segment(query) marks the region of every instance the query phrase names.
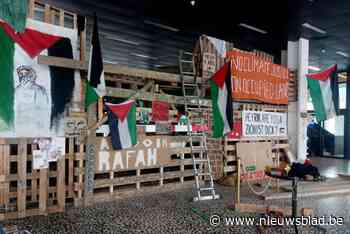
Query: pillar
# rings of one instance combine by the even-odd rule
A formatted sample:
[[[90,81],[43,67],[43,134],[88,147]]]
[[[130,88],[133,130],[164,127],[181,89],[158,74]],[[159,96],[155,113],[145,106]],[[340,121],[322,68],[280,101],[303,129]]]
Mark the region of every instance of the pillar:
[[[350,137],[350,81],[349,77],[350,71],[350,65],[347,69],[346,89],[346,107],[344,115],[344,159],[350,159],[350,144],[347,144],[348,141],[349,143]]]

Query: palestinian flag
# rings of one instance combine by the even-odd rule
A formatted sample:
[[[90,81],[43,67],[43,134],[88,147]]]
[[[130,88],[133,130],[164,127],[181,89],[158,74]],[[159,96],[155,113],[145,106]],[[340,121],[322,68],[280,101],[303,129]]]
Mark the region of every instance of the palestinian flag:
[[[233,118],[232,95],[231,76],[230,61],[221,68],[215,73],[209,81],[211,88],[211,93],[213,112],[213,138],[219,138],[232,131],[233,127]]]
[[[119,150],[129,148],[136,144],[137,144],[137,139],[136,116],[136,110],[135,101],[131,100],[120,104],[116,104],[106,103],[108,111],[108,122],[112,141],[112,145],[115,150]]]
[[[87,107],[92,104],[98,101],[99,97],[102,97],[106,95],[106,88],[105,83],[103,66],[103,62],[100,43],[99,38],[98,27],[98,23],[96,13],[94,16],[94,23],[92,37],[90,52],[89,68],[88,73],[88,81],[86,86],[86,90],[85,105]]]
[[[314,108],[316,116],[317,121],[320,122],[331,118],[336,116],[334,97],[331,86],[331,82],[333,74],[337,70],[337,66],[334,65],[329,68],[319,73],[310,74],[306,75],[310,94]]]
[[[38,64],[38,55],[48,55],[73,59],[73,52],[70,39],[59,35],[49,34],[42,31],[50,29],[41,26],[39,30],[32,26],[37,24],[30,20],[31,24],[21,33],[16,33],[9,25],[4,22],[0,22],[0,46],[1,46],[0,61],[0,137],[48,137],[56,134],[60,130],[58,126],[64,114],[66,106],[71,100],[73,94],[74,84],[74,70],[70,69],[53,67]]]

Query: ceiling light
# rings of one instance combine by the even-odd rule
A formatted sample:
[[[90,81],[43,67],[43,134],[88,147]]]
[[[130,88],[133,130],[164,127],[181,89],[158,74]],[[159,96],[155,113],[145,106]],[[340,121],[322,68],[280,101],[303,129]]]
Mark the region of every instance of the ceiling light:
[[[321,29],[306,22],[307,23],[302,24],[302,26],[309,29],[322,34],[326,34],[326,31]]]
[[[190,5],[194,6],[196,2],[193,0],[189,2],[192,4]]]
[[[314,71],[320,71],[321,69],[319,67],[313,66],[308,66],[308,69]]]
[[[147,55],[135,53],[129,53],[134,56],[143,58],[150,59],[158,60],[158,58],[149,56]]]
[[[324,53],[327,51],[324,49],[322,49],[321,52]]]
[[[106,35],[105,38],[107,39],[116,41],[124,43],[133,45],[137,46],[141,44],[140,43],[132,41],[117,37],[113,36]]]
[[[239,26],[247,28],[254,31],[258,32],[262,34],[267,34],[267,31],[263,30],[258,28],[244,23],[240,23]]]
[[[340,55],[347,58],[349,57],[349,54],[346,53],[341,51],[337,51],[336,54]]]
[[[164,29],[175,32],[181,31],[179,29],[166,25],[154,22],[147,20],[145,20],[144,23],[147,24],[151,25]]]

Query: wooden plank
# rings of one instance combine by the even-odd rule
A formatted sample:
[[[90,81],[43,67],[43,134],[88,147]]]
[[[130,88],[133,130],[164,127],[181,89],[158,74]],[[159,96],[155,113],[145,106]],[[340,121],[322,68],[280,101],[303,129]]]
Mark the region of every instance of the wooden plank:
[[[26,179],[27,170],[26,172],[27,166],[27,143],[26,139],[22,138],[19,139],[18,150],[18,154],[17,171],[18,175],[17,188],[17,210],[19,214],[18,214],[20,218],[25,217],[26,207]]]
[[[174,74],[162,72],[148,70],[115,65],[107,64],[107,62],[104,66],[104,70],[106,74],[110,73],[111,74],[115,74],[135,77],[156,80],[161,81],[181,83],[181,78],[179,74]],[[88,70],[88,62],[81,61],[61,58],[60,57],[46,56],[42,55],[38,57],[38,63],[40,64],[53,66],[70,68],[80,70]],[[188,76],[184,76],[185,81],[190,81],[194,79]],[[201,83],[201,78],[198,76],[198,82]]]
[[[45,4],[44,17],[44,22],[47,23],[52,23],[51,20],[51,15],[50,6],[47,4]]]
[[[69,138],[68,143],[68,196],[70,197],[74,197],[73,187],[74,185],[74,180],[73,182],[74,176],[74,142],[74,138]]]
[[[64,12],[61,8],[59,14],[59,25],[63,27],[64,27]]]
[[[39,204],[40,214],[43,215],[47,215],[47,208],[48,190],[48,169],[41,169],[39,173],[40,173],[39,190]]]
[[[149,92],[144,92],[140,91],[138,96],[137,99],[140,100],[148,101],[152,101],[156,99],[160,101],[165,101],[171,104],[177,104],[184,105],[184,99],[182,96],[178,96],[165,94],[156,94]],[[127,98],[135,94],[138,91],[126,89],[120,88],[113,88],[107,87],[107,96],[123,98]],[[200,99],[202,106],[210,107],[211,105],[211,100],[207,99]]]
[[[34,13],[35,1],[33,0],[28,0],[28,13],[27,17],[30,18],[34,18]]]
[[[56,190],[57,196],[57,202],[58,208],[60,212],[63,212],[65,208],[65,199],[66,195],[65,182],[65,159],[64,157],[60,157],[57,161],[57,192]]]
[[[32,195],[32,201],[37,201],[38,193],[38,189],[37,178],[33,178],[31,181],[31,190],[33,191],[31,197]],[[35,144],[31,144],[32,153],[35,150],[37,150],[37,145]],[[36,172],[38,170],[32,170],[32,172]],[[27,192],[28,194],[28,189]]]

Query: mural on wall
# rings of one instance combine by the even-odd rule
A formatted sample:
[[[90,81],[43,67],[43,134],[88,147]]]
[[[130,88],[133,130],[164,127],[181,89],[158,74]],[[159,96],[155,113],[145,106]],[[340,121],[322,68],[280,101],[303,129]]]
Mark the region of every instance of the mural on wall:
[[[0,59],[0,74],[2,78],[0,82],[1,103],[0,110],[0,137],[47,137],[64,136],[64,119],[67,108],[72,107],[72,101],[80,101],[77,96],[80,96],[78,92],[80,81],[79,72],[66,68],[52,67],[38,63],[38,57],[41,55],[47,55],[72,59],[78,57],[77,50],[77,31],[28,19],[25,31],[21,33],[15,33],[10,26],[3,22],[0,23],[0,44],[4,49]]]

